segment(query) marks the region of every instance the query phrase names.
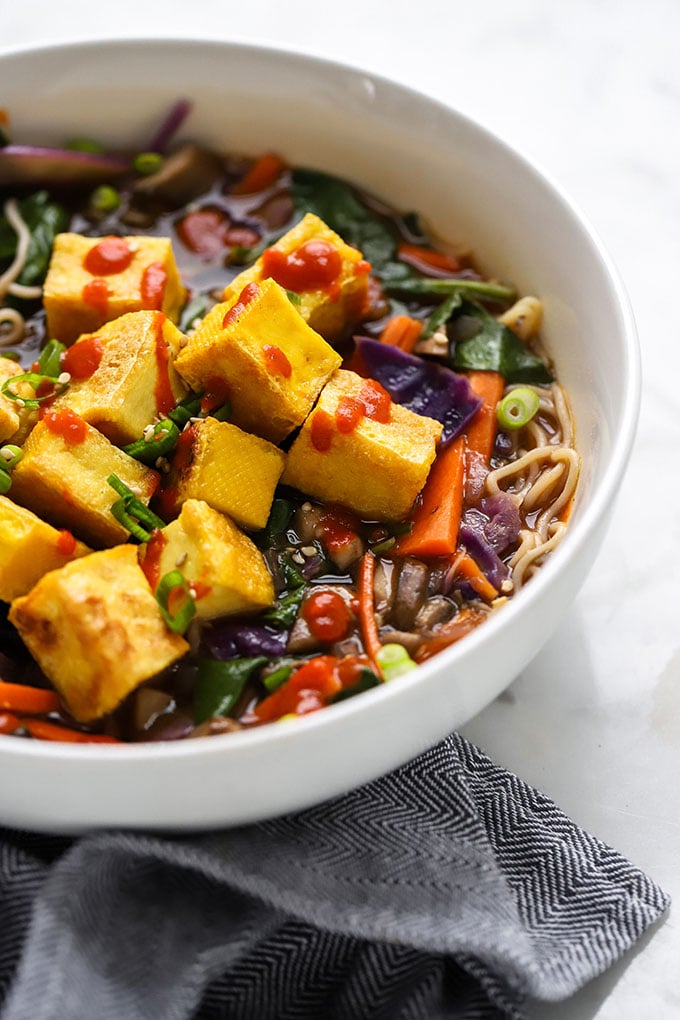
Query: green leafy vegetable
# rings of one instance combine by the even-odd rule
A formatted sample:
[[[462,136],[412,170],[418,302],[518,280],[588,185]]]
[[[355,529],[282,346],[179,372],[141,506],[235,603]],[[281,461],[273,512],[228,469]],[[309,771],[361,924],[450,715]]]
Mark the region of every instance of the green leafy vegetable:
[[[66,350],[66,346],[55,339],[50,339],[43,349],[38,360],[39,370],[45,376],[56,378],[61,374],[61,356]]]
[[[272,505],[267,523],[262,531],[258,536],[258,542],[262,548],[269,548],[275,543],[276,539],[285,534],[293,515],[294,509],[293,504],[284,498],[278,497],[273,500]]]
[[[199,293],[197,294],[187,303],[182,312],[179,323],[179,328],[181,332],[186,333],[191,329],[197,319],[203,318],[214,304],[208,295]]]
[[[475,303],[466,301],[461,304],[455,319],[458,336],[451,362],[452,368],[463,371],[484,370],[499,372],[509,383],[518,382],[542,384],[552,382],[552,377],[543,361],[528,350],[516,334]]]
[[[384,289],[389,293],[395,292],[404,294],[441,296],[445,297],[458,292],[465,297],[498,302],[505,305],[514,300],[517,294],[513,287],[489,281],[477,280],[456,277],[444,278],[418,277],[412,275],[390,279],[383,278]]]
[[[379,274],[382,267],[396,257],[397,240],[388,226],[358,200],[352,189],[344,182],[335,177],[314,170],[304,169],[293,170],[291,186],[293,200],[296,211],[301,214],[314,213],[341,236],[346,242],[355,246],[372,265],[375,272]]]
[[[340,702],[382,684],[379,677],[369,669],[364,668],[361,672],[357,681],[351,687],[345,688],[333,696],[330,700],[331,704]]]
[[[55,236],[67,229],[68,219],[66,211],[59,205],[51,201],[46,191],[40,191],[19,202],[18,208],[31,233],[26,262],[17,279],[18,283],[25,286],[39,285],[44,280],[51,254]],[[5,216],[0,216],[0,261],[11,260],[14,256],[16,248],[16,235]]]
[[[68,389],[69,382],[60,382],[58,377],[49,376],[42,373],[28,372],[6,379],[0,388],[0,392],[9,399],[18,402],[21,406],[33,409],[39,409],[43,403],[60,395]],[[31,398],[20,395],[11,387],[19,383],[26,383],[33,388],[35,396]],[[48,384],[53,387],[38,395],[38,391],[45,388]]]
[[[429,317],[425,324],[421,335],[421,339],[426,339],[430,337],[451,318],[452,314],[460,305],[463,299],[460,291],[452,291],[442,302]]]
[[[232,710],[248,681],[258,669],[267,663],[267,657],[262,656],[251,658],[233,659],[225,661],[210,660],[206,659],[200,661],[194,696],[194,718],[197,725],[215,716],[226,716]]]

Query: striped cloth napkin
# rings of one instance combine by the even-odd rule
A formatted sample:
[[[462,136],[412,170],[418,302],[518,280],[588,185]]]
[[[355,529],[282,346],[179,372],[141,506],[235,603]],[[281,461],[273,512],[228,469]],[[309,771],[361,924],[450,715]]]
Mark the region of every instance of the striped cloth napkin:
[[[2,1020],[218,1020],[423,1020],[521,1017],[527,1001],[564,999],[617,960],[668,907],[668,898],[656,884],[613,850],[576,826],[547,798],[495,764],[462,737],[454,735],[401,769],[360,789],[301,813],[234,830],[171,839],[116,832],[93,834],[74,841],[0,830],[0,995]]]

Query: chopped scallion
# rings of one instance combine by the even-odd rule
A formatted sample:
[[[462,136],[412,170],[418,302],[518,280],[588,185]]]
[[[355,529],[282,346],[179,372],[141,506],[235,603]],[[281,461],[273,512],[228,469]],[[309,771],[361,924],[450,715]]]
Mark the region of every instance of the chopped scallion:
[[[149,439],[142,438],[123,447],[124,452],[136,459],[151,466],[160,456],[168,456],[174,449],[180,434],[177,426],[171,419],[162,419],[153,428],[153,433]]]
[[[33,372],[28,372],[9,378],[3,383],[0,391],[3,395],[25,407],[37,410],[46,400],[51,400],[66,391],[69,385],[68,381],[61,382],[59,377]],[[31,398],[23,397],[12,389],[12,384],[23,383],[31,386],[35,393],[46,384],[50,384],[49,390],[42,395]]]
[[[183,634],[188,627],[196,612],[195,600],[191,593],[189,583],[182,573],[178,570],[173,570],[164,575],[159,581],[155,594],[160,610],[166,624],[174,633]]]
[[[11,471],[22,459],[24,454],[21,448],[15,445],[9,444],[0,448],[0,467],[5,471]]]
[[[9,473],[4,469],[0,468],[0,494],[6,494],[10,490],[12,483],[11,477]]]
[[[383,675],[384,680],[388,682],[418,667],[402,645],[395,643],[389,643],[382,646],[376,654],[376,661]]]
[[[528,424],[533,418],[539,409],[540,401],[536,392],[528,387],[517,387],[505,395],[498,405],[496,413],[497,419],[502,428],[510,430],[517,430]]]
[[[119,207],[121,200],[121,196],[117,189],[110,185],[101,185],[94,190],[90,197],[90,205],[93,209],[104,213],[113,212]]]
[[[66,350],[66,346],[55,339],[50,339],[43,349],[38,360],[40,371],[44,376],[56,378],[61,374],[61,356]]]
[[[149,176],[160,170],[165,160],[161,154],[153,152],[144,152],[138,154],[133,161],[133,167],[136,172],[145,176]]]

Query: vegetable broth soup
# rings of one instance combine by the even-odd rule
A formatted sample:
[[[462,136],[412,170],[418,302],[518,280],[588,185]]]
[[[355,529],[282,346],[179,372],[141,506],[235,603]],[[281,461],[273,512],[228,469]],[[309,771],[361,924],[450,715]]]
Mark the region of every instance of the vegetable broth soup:
[[[569,406],[540,342],[541,301],[483,273],[470,250],[439,246],[416,214],[396,212],[344,180],[287,164],[274,152],[247,158],[171,143],[190,106],[180,102],[143,153],[110,153],[84,138],[61,150],[14,146],[6,124],[0,150],[0,579],[0,733],[35,739],[100,742],[163,740],[220,734],[306,714],[395,679],[475,629],[528,582],[565,532],[579,469]]]

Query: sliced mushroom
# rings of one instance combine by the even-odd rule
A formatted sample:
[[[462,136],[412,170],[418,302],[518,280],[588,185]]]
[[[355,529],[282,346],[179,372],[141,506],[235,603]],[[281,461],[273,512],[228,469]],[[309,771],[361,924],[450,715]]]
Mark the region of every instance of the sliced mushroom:
[[[391,611],[387,619],[398,630],[409,631],[413,629],[417,615],[421,608],[427,595],[428,581],[428,569],[426,565],[418,560],[407,558],[402,563],[397,577],[396,588]]]
[[[137,200],[159,202],[170,208],[175,208],[184,205],[209,190],[223,172],[222,163],[218,156],[212,152],[193,145],[187,145],[166,159],[160,169],[155,173],[137,180],[133,186],[133,194]]]

